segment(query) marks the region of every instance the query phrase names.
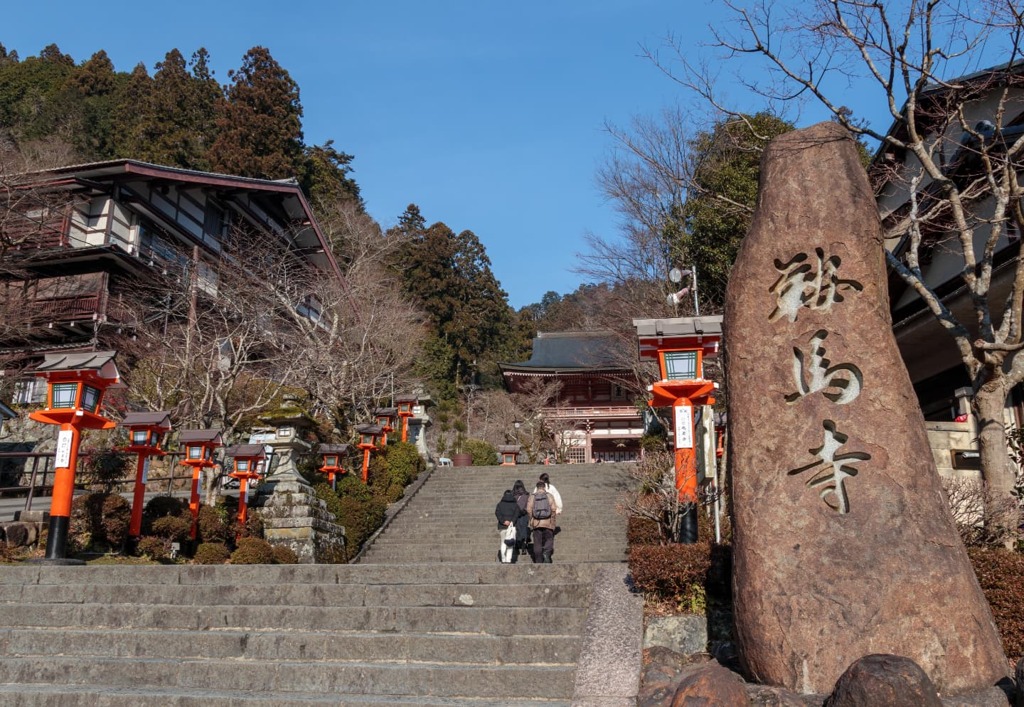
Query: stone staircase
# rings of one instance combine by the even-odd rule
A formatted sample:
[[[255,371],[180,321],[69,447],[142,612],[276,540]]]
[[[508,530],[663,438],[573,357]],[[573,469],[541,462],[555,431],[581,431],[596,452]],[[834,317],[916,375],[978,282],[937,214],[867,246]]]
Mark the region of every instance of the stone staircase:
[[[359,561],[366,563],[451,562],[496,562],[499,542],[494,510],[505,489],[510,489],[516,479],[521,479],[531,492],[540,474],[546,471],[563,499],[564,513],[557,519],[561,530],[555,538],[555,563],[623,562],[626,558],[626,519],[614,507],[628,485],[628,476],[620,465],[612,464],[554,466],[526,465],[511,467],[448,467],[435,469],[429,479],[396,517],[385,527]],[[531,561],[524,555],[520,561]]]
[[[625,590],[625,564],[601,562],[623,558],[625,535],[609,492],[625,482],[612,464],[588,468],[548,467],[568,507],[553,565],[498,565],[493,508],[508,478],[536,479],[533,470],[445,469],[435,471],[378,538],[361,564],[272,566],[12,566],[0,568],[0,704],[123,707],[139,705],[370,705],[634,705],[640,653],[640,602]],[[609,515],[604,539],[588,558],[584,533],[572,527],[595,515]],[[397,541],[407,523],[425,535],[441,535],[441,557],[438,541],[403,545]],[[419,510],[449,501],[466,505],[465,514],[453,522],[450,515]],[[409,546],[427,555],[402,561]],[[472,539],[478,522],[484,541]]]

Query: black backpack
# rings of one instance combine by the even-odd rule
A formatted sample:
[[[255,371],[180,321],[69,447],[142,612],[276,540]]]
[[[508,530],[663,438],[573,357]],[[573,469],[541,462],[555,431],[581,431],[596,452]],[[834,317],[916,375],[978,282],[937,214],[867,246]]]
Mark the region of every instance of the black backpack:
[[[551,518],[552,512],[548,494],[543,491],[538,491],[533,495],[534,506],[533,504],[532,518],[539,520],[543,520]]]

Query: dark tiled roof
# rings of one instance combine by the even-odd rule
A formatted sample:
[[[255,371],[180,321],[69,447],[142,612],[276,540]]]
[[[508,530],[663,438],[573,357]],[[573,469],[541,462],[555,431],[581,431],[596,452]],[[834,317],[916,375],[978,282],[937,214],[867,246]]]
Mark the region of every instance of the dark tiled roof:
[[[626,350],[624,344],[613,332],[554,332],[552,333],[540,333],[534,338],[531,357],[528,361],[515,363],[502,363],[501,368],[508,370],[522,368],[529,369],[566,370],[623,369],[633,352]]]

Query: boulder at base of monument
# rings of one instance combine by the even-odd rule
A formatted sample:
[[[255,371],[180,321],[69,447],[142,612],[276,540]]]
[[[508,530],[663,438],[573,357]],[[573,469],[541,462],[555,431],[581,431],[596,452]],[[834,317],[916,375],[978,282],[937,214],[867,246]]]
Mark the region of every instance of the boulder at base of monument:
[[[725,315],[734,519],[734,595],[737,642],[742,663],[750,678],[807,693],[828,693],[848,665],[868,654],[896,654],[913,659],[944,694],[994,685],[1008,672],[999,637],[943,496],[917,401],[891,332],[883,248],[873,195],[853,142],[838,125],[827,123],[781,136],[771,143],[762,161],[761,188],[755,218],[730,275]]]

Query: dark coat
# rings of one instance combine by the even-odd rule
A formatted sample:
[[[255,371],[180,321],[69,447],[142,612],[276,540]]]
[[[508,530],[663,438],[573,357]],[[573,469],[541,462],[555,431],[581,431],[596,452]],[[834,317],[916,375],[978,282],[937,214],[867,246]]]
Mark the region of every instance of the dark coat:
[[[514,524],[522,512],[518,506],[511,490],[506,490],[501,499],[496,506],[495,511],[498,529],[502,529],[506,527],[506,521],[510,524]]]

